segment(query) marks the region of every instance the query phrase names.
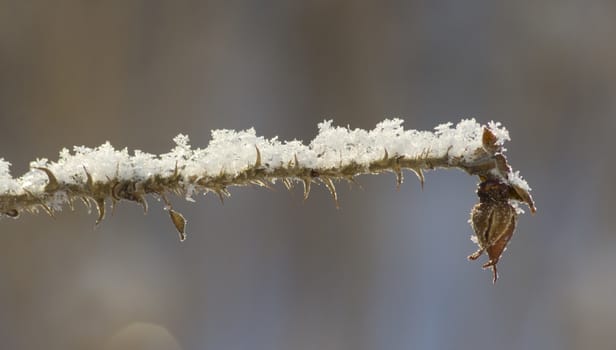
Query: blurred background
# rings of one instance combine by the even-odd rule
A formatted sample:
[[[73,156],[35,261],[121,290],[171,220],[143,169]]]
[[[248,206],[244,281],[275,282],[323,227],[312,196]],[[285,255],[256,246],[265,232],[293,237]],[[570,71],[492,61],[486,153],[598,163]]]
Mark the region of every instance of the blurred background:
[[[430,129],[440,123],[474,117],[483,122],[502,121],[514,140],[507,144],[509,161],[531,184],[539,213],[521,216],[515,236],[499,265],[500,278],[495,287],[479,262],[468,262],[465,257],[475,250],[468,221],[477,179],[458,171],[429,171],[424,192],[412,173],[398,192],[393,174],[359,177],[363,189],[339,186],[341,210],[336,210],[325,188],[316,188],[304,204],[300,187],[289,193],[280,185],[274,192],[256,188],[231,189],[232,197],[222,206],[214,196],[199,197],[195,205],[175,197],[175,206],[188,220],[189,239],[181,244],[162,204],[151,199],[147,217],[138,205],[122,202],[114,215],[95,228],[95,216],[80,205],[56,216],[30,215],[0,221],[0,344],[7,349],[474,349],[483,346],[502,349],[616,349],[616,248],[613,180],[616,119],[616,3],[609,1],[438,1],[16,1],[0,0],[0,156],[12,162],[12,175],[20,176],[37,156],[56,160],[61,147],[96,146],[108,140],[115,146],[155,153],[168,152],[177,133],[189,133],[193,146],[206,147],[212,129],[255,127],[259,135],[309,141],[315,136],[317,123],[327,118],[338,124],[369,129],[386,117],[403,117],[407,128]]]

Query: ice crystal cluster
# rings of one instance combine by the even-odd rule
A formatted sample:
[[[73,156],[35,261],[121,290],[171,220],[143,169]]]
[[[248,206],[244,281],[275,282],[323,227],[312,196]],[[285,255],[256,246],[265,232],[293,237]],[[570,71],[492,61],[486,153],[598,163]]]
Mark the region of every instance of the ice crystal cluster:
[[[30,171],[15,179],[9,172],[10,163],[0,158],[0,216],[16,217],[23,211],[36,212],[41,208],[50,215],[68,205],[72,208],[75,200],[80,199],[87,205],[94,204],[99,214],[97,222],[103,219],[107,204],[114,206],[121,200],[135,201],[147,209],[146,195],[152,195],[163,199],[173,222],[184,238],[185,219],[171,207],[168,194],[178,194],[191,201],[198,194],[212,192],[223,198],[229,195],[227,188],[231,186],[257,185],[267,187],[280,180],[288,189],[298,182],[303,184],[305,198],[309,195],[311,183],[323,183],[336,201],[335,181],[353,181],[357,175],[393,172],[400,186],[405,168],[415,173],[424,185],[424,171],[437,168],[459,168],[481,179],[502,182],[511,188],[510,200],[527,204],[535,212],[528,184],[508,164],[504,154],[503,143],[509,140],[509,132],[498,123],[480,124],[473,119],[463,120],[456,124],[448,123],[439,125],[432,131],[404,130],[402,119],[388,119],[381,122],[372,130],[353,129],[331,125],[333,121],[324,121],[318,125],[318,134],[308,145],[298,140],[286,141],[258,136],[253,128],[244,131],[212,130],[212,139],[206,148],[192,148],[188,136],[180,134],[173,139],[175,146],[169,153],[156,155],[136,150],[131,155],[127,149],[116,149],[108,142],[94,148],[79,146],[61,150],[57,161],[38,159],[30,163]]]

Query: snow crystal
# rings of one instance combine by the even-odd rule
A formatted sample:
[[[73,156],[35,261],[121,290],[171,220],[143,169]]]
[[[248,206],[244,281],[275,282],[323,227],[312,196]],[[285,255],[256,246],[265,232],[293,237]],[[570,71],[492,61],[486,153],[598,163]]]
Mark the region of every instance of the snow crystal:
[[[15,192],[19,187],[19,186],[10,174],[10,169],[11,163],[7,161],[0,157],[0,193],[4,193]]]
[[[488,124],[488,128],[492,131],[497,138],[497,145],[501,145],[506,141],[510,141],[510,138],[508,130],[506,128],[502,127],[501,123],[499,122],[490,121]]]
[[[516,186],[525,191],[530,192],[531,190],[530,186],[528,184],[522,177],[519,172],[520,171],[516,171],[508,174],[508,179],[511,185]]]

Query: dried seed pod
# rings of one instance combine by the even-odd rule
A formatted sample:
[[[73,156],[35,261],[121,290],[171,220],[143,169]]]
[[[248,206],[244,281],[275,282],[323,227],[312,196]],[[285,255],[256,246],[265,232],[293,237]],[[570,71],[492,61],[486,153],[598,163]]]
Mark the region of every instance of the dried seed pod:
[[[510,186],[494,179],[490,179],[481,183],[477,191],[480,201],[472,210],[470,223],[475,233],[475,240],[479,247],[477,251],[468,257],[471,260],[476,260],[486,251],[488,255],[489,261],[483,265],[483,268],[491,267],[493,272],[493,282],[495,283],[498,277],[496,265],[505,249],[514,232],[517,220],[517,215],[516,208],[509,202],[510,196]]]

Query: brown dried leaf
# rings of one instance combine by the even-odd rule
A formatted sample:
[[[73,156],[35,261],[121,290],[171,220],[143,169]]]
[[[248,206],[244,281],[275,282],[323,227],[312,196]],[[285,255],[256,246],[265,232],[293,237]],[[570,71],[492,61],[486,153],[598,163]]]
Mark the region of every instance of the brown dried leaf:
[[[179,234],[179,239],[183,242],[186,238],[185,228],[186,226],[186,220],[181,213],[178,212],[172,209],[169,209],[169,211],[170,217]]]
[[[495,135],[489,128],[485,127],[484,126],[483,131],[482,140],[483,148],[490,153],[493,154],[500,150],[501,146],[497,145],[498,138]]]

